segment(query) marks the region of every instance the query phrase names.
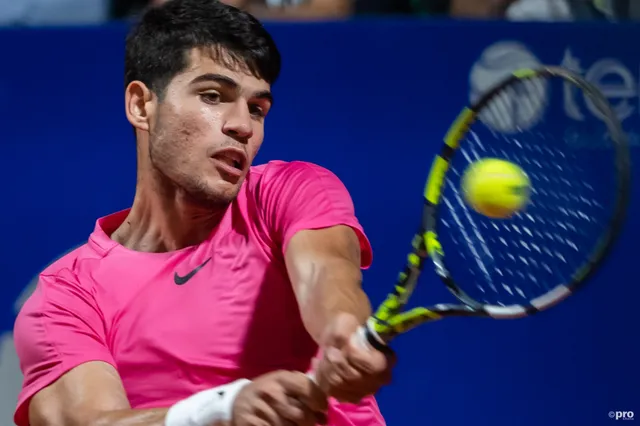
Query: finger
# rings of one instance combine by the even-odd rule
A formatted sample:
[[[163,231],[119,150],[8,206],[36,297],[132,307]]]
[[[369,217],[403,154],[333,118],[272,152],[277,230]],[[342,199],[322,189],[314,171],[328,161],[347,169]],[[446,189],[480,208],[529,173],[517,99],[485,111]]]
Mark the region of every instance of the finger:
[[[356,381],[346,382],[338,387],[331,388],[331,396],[344,402],[353,402],[354,400],[358,400],[366,396],[375,394],[381,387],[388,385],[391,381],[391,371],[386,371],[384,372],[370,376],[365,376],[361,379]],[[348,401],[343,400],[344,398],[348,399]],[[350,395],[347,397],[343,397],[345,395]]]
[[[351,338],[350,334],[353,329],[353,325],[344,325],[332,330],[328,339],[323,339],[322,346],[327,346],[331,347],[342,348],[348,345]],[[344,332],[349,329],[349,332]]]
[[[334,387],[340,387],[343,383],[343,378],[339,373],[333,366],[323,362],[317,373],[317,382],[321,389],[326,392],[330,389]]]
[[[328,348],[324,353],[317,370],[317,382],[324,391],[326,392],[333,387],[338,387],[342,385],[344,380],[339,370],[344,370],[348,363],[341,351],[335,348]]]
[[[269,406],[275,411],[278,416],[283,420],[291,421],[293,424],[297,424],[304,419],[306,414],[305,411],[307,408],[303,403],[294,398],[287,395],[285,389],[281,388],[276,392],[270,392],[264,399]]]
[[[253,408],[253,412],[256,417],[264,421],[266,421],[268,426],[287,426],[282,419],[278,414],[274,408],[264,399],[257,399],[252,403]]]
[[[284,376],[281,378],[281,382],[286,394],[297,399],[306,405],[311,411],[325,412],[328,408],[328,399],[326,394],[319,388],[317,384],[306,375],[302,373],[297,372],[290,375]]]
[[[295,424],[298,426],[314,426],[319,424],[323,424],[323,421],[325,421],[326,417],[325,413],[315,412],[301,402],[299,401],[295,401],[303,407],[303,412],[304,414],[302,418],[296,419]]]
[[[283,399],[284,401],[273,406],[281,417],[295,425],[303,424],[306,418],[310,415],[310,411],[306,405],[297,399],[283,394]]]
[[[343,381],[350,381],[359,379],[361,376],[360,372],[350,364],[349,359],[339,350],[335,348],[329,348],[326,353],[327,368],[333,370],[341,377]]]
[[[268,421],[262,419],[255,415],[245,415],[247,416],[243,416],[240,420],[236,420],[233,425],[242,426],[271,426]]]
[[[308,390],[303,395],[299,396],[299,400],[305,404],[312,412],[326,413],[329,405],[327,394],[320,389],[315,383],[307,378],[308,382]]]
[[[371,349],[371,350],[364,349],[351,346],[347,352],[347,357],[349,364],[361,372],[366,375],[372,375],[383,372],[390,366],[386,355],[379,351]]]

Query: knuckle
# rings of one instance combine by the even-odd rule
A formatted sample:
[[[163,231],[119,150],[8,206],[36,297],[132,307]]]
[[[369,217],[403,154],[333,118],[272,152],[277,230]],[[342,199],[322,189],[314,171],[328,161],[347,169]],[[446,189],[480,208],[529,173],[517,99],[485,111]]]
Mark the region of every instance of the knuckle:
[[[279,382],[287,380],[287,379],[290,375],[290,372],[285,370],[281,370],[274,373],[271,377],[274,381]]]
[[[281,392],[279,392],[279,387],[273,383],[266,383],[257,389],[256,393],[260,398],[268,400],[272,400],[278,397]]]
[[[291,382],[295,376],[294,372],[288,371],[281,371],[279,375],[277,377],[277,382],[282,384]]]
[[[285,397],[283,400],[279,401],[274,405],[275,409],[281,418],[291,421],[295,422],[295,424],[299,424],[300,420],[303,419],[305,414],[303,410],[303,406],[300,402],[293,398],[289,397]]]
[[[279,372],[279,377],[283,378],[287,378],[295,374],[295,372],[293,371],[286,370],[282,370],[280,371]]]
[[[354,368],[349,368],[347,372],[348,378],[353,381],[360,380],[363,378],[361,373],[356,369]]]
[[[304,374],[300,372],[292,372],[281,382],[283,387],[291,392],[300,393],[304,391],[306,384],[310,381],[309,377]]]
[[[350,369],[350,363],[345,359],[342,360],[334,361],[333,366],[337,371],[344,372]]]
[[[307,415],[303,409],[303,408],[296,406],[290,406],[289,412],[289,416],[288,416],[290,420],[297,422],[303,421],[306,417]]]
[[[338,374],[330,374],[327,378],[327,382],[332,386],[336,387],[341,386],[344,382],[343,378]]]

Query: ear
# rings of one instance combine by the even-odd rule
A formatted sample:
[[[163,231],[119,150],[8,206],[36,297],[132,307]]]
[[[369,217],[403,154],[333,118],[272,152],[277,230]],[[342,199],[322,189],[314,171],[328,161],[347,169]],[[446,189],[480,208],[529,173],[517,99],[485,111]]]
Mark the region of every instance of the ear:
[[[153,118],[157,107],[157,98],[149,88],[143,83],[139,81],[132,81],[127,87],[125,93],[125,109],[128,120],[134,128],[145,131],[149,131],[150,127],[150,122]]]

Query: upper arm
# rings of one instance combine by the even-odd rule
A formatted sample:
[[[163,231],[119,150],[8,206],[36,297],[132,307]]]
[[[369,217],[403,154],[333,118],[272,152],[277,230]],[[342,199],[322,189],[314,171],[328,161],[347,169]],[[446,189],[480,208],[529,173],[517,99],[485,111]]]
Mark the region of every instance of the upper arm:
[[[342,265],[343,266],[352,266],[355,275],[360,275],[361,249],[357,234],[351,227],[341,225],[320,229],[302,230],[293,235],[287,247],[285,255],[285,262],[293,283],[304,281],[304,276],[319,272],[321,267]]]
[[[18,426],[26,426],[79,424],[93,412],[109,407],[127,405],[125,394],[115,368],[115,364],[106,342],[105,322],[91,291],[80,284],[72,273],[65,270],[54,276],[42,276],[34,294],[28,299],[18,316],[14,330],[15,345],[24,379],[14,420]]]
[[[361,281],[361,269],[369,266],[372,259],[371,247],[365,234],[355,215],[354,205],[347,189],[337,176],[325,168],[310,163],[298,162],[279,164],[264,173],[261,191],[261,200],[266,222],[273,238],[282,251],[288,274],[300,304],[305,304],[306,296],[311,294],[313,283],[320,282],[334,282],[338,285],[346,286],[351,283],[359,288]]]

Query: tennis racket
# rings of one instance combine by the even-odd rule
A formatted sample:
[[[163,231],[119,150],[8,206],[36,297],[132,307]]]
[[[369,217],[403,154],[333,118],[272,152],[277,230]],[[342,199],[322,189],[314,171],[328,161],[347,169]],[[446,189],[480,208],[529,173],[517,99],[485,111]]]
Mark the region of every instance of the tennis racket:
[[[628,144],[620,123],[609,103],[596,87],[578,75],[564,68],[546,66],[535,70],[527,69],[515,72],[463,110],[451,126],[444,139],[444,144],[432,164],[424,191],[424,204],[420,227],[414,238],[405,268],[399,275],[395,287],[362,329],[361,334],[375,349],[384,350],[393,338],[421,324],[449,317],[485,317],[497,319],[513,319],[525,317],[550,308],[577,291],[606,258],[621,229],[630,193],[631,168]],[[530,200],[525,209],[508,219],[492,219],[475,212],[464,201],[459,182],[467,166],[483,158],[500,158],[518,164],[532,182]],[[404,310],[429,259],[446,287],[458,301]],[[582,108],[582,117],[565,112],[568,95],[575,106]]]

